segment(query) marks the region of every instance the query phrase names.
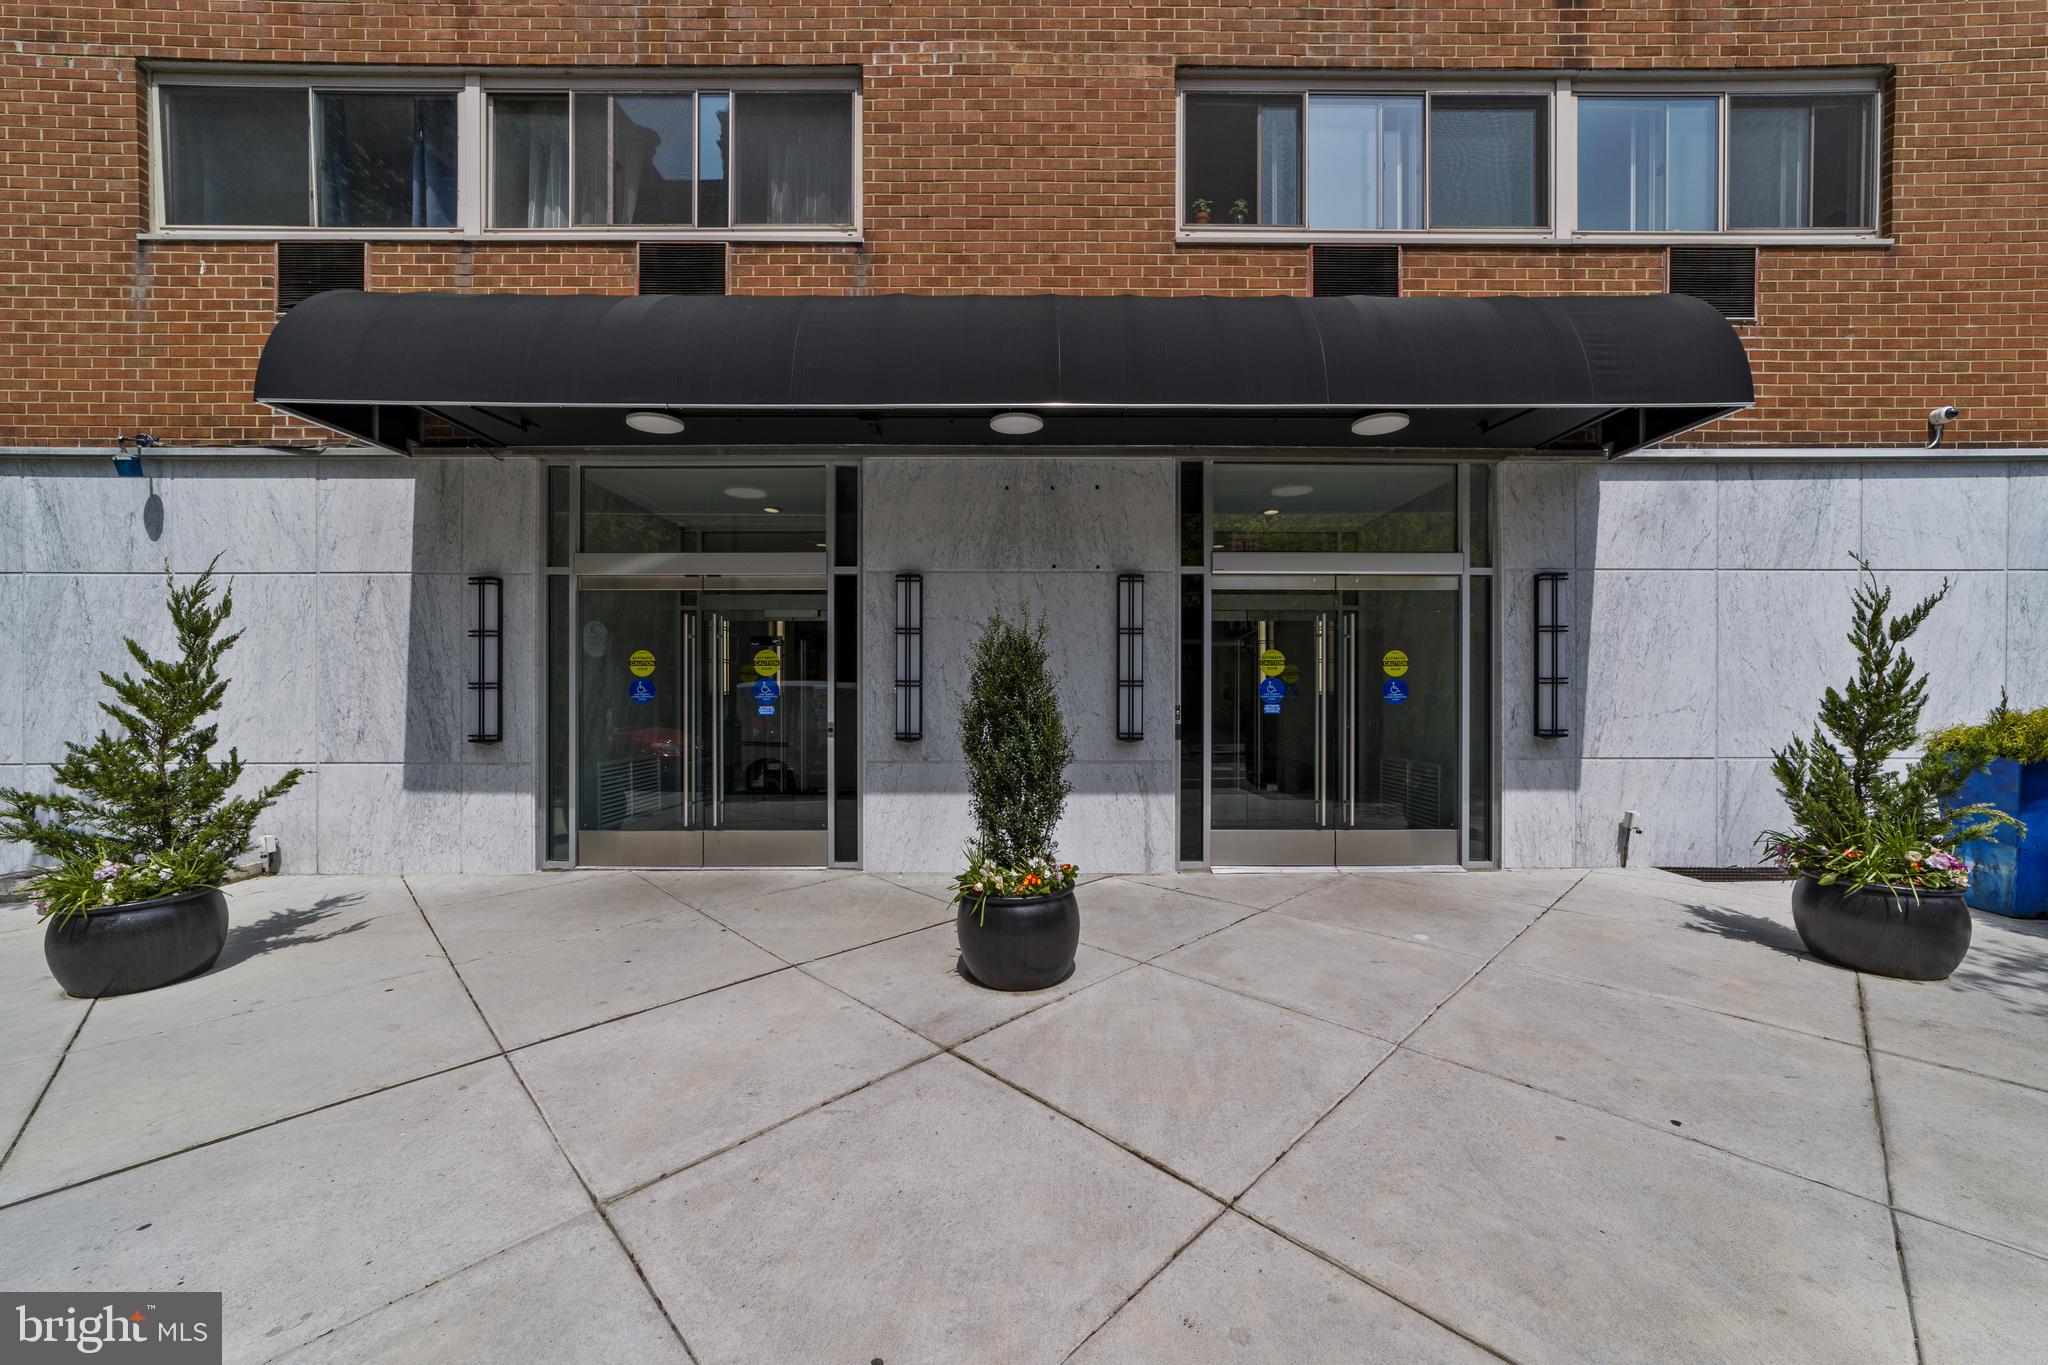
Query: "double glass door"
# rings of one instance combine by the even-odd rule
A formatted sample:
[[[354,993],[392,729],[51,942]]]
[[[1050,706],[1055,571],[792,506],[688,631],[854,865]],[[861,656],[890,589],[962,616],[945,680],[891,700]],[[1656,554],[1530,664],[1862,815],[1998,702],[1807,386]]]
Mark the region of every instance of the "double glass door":
[[[1461,755],[1460,601],[1456,576],[1388,575],[1249,575],[1218,578],[1211,587],[1211,861],[1216,865],[1437,865],[1458,863]]]
[[[746,579],[712,576],[699,579],[583,580],[578,599],[578,861],[584,865],[639,866],[823,865],[827,860],[828,736],[826,596],[821,578]]]

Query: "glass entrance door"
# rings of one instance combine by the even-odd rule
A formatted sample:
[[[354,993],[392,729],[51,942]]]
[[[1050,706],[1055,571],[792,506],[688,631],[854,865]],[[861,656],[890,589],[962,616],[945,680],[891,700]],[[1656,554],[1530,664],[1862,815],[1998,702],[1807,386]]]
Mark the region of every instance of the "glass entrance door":
[[[1211,628],[1211,861],[1217,865],[1431,865],[1456,863],[1461,733],[1457,578],[1407,575],[1281,576],[1219,578],[1214,586]]]
[[[578,595],[577,751],[578,863],[599,866],[703,866],[821,865],[827,861],[826,595],[814,580],[738,584],[707,579],[585,580]]]

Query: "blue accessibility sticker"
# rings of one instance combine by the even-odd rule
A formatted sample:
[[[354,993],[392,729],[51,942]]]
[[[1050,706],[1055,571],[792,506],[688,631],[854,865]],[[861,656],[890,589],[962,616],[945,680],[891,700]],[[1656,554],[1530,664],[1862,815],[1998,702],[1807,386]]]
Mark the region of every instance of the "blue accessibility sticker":
[[[1382,694],[1385,701],[1392,704],[1399,704],[1405,702],[1408,698],[1409,693],[1406,684],[1398,678],[1389,678],[1383,685]]]
[[[766,716],[773,717],[776,713],[777,707],[773,704],[757,704],[757,716]]]
[[[653,702],[656,690],[653,681],[647,678],[635,678],[629,687],[629,695],[632,702],[643,704]]]
[[[757,703],[771,704],[779,700],[779,684],[774,678],[762,678],[754,684],[754,696]]]
[[[1262,702],[1276,703],[1282,699],[1285,694],[1285,684],[1277,677],[1266,677],[1261,680],[1258,686],[1259,696]]]
[[[1276,715],[1280,713],[1281,708],[1279,702],[1268,702],[1262,704],[1262,710],[1263,714]]]

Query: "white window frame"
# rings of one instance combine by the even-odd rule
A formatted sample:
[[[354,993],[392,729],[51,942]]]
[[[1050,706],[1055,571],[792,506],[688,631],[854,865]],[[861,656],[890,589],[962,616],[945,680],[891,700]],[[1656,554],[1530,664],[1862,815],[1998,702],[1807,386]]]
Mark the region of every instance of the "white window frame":
[[[1475,74],[1470,72],[1362,73],[1182,72],[1176,91],[1174,204],[1177,244],[1281,245],[1314,243],[1659,246],[1678,244],[1865,247],[1893,245],[1883,231],[1883,171],[1884,69],[1856,68],[1821,72],[1603,72]],[[1186,221],[1186,97],[1190,94],[1422,94],[1425,98],[1423,166],[1425,218],[1430,210],[1429,99],[1439,95],[1547,96],[1549,227],[1537,229],[1437,227],[1391,230],[1351,230],[1222,223],[1194,224]],[[1578,226],[1577,105],[1580,98],[1632,95],[1719,97],[1720,121],[1717,150],[1718,222],[1727,222],[1728,96],[1853,94],[1869,95],[1873,99],[1869,228],[1814,228],[1693,231],[1580,231]],[[1309,167],[1302,166],[1302,211],[1307,213]]]
[[[669,68],[656,75],[643,68],[580,71],[432,68],[417,69],[316,67],[250,69],[244,64],[177,64],[148,65],[148,230],[138,235],[143,240],[561,241],[565,240],[781,242],[858,242],[862,240],[864,138],[861,83],[855,71]],[[730,225],[719,227],[652,225],[570,224],[557,228],[495,228],[490,225],[489,97],[494,94],[753,93],[758,92],[845,92],[851,100],[853,220],[850,224]],[[455,94],[457,111],[457,217],[454,227],[326,228],[311,226],[234,226],[176,225],[166,222],[162,90],[190,86],[305,89],[309,106],[309,223],[317,211],[317,121],[311,117],[319,94],[364,91]],[[734,166],[728,165],[728,204],[736,207]]]

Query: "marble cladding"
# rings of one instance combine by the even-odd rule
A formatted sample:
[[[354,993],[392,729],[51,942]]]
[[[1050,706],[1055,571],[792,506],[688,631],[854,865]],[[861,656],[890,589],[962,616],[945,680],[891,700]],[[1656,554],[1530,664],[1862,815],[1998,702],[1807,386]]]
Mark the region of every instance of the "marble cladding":
[[[229,655],[220,734],[248,762],[247,786],[302,765],[309,773],[258,825],[278,839],[285,871],[520,871],[533,867],[540,466],[528,460],[267,456],[146,460],[147,479],[121,479],[99,458],[0,459],[0,616],[14,641],[38,641],[38,648],[0,650],[0,784],[45,785],[66,740],[86,740],[102,726],[100,671],[128,669],[124,635],[160,652],[171,643],[163,601],[165,567],[184,580],[219,555],[219,571],[231,575],[240,640]],[[505,577],[506,741],[499,745],[471,744],[471,572]],[[22,865],[23,851],[0,848],[0,871]]]
[[[969,646],[992,611],[1028,603],[1050,621],[1047,640],[1077,758],[1069,774],[1074,790],[1058,836],[1062,854],[1092,871],[1161,871],[1173,868],[1176,776],[1173,726],[1178,610],[1175,462],[1152,458],[961,457],[869,460],[863,471],[863,675],[873,682],[865,692],[862,860],[871,871],[950,871],[970,834],[957,709],[966,684]],[[1146,574],[1145,739],[1119,742],[1115,724],[1115,582],[1123,571]],[[913,743],[894,739],[895,573],[915,571],[924,577],[924,735]]]
[[[1917,462],[1631,463],[1557,466],[1513,462],[1501,468],[1503,857],[1509,865],[1612,864],[1622,812],[1640,813],[1634,861],[1728,865],[1754,861],[1754,835],[1784,818],[1768,769],[1770,751],[1811,730],[1821,691],[1846,680],[1854,658],[1844,636],[1857,575],[1848,554],[1866,553],[1903,603],[1951,581],[1950,593],[1909,648],[1930,675],[1928,724],[1980,716],[2007,687],[2016,705],[2048,703],[2048,571],[2048,465],[1948,458]],[[1573,680],[1565,705],[1574,734],[1549,741],[1531,735],[1532,570],[1574,565]]]

